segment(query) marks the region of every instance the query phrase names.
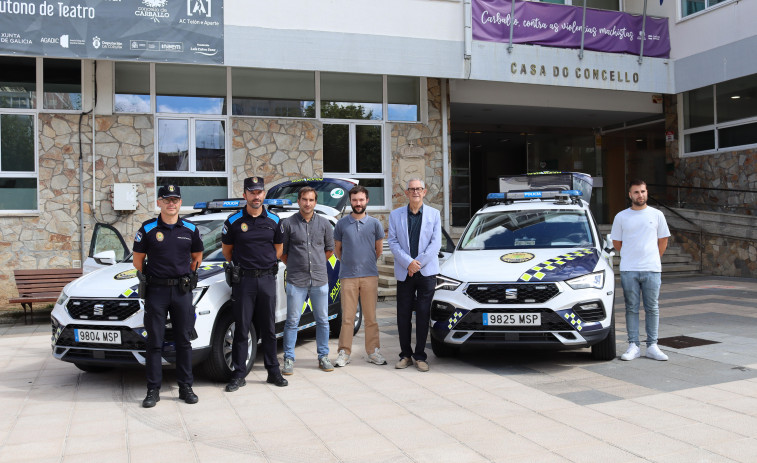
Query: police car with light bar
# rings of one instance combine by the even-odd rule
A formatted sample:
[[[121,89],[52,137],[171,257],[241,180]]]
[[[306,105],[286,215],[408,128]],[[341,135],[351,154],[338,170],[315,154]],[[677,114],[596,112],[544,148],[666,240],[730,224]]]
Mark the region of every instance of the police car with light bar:
[[[488,195],[487,204],[472,217],[452,255],[442,264],[431,309],[431,340],[433,352],[439,357],[455,355],[463,345],[497,345],[516,348],[551,348],[556,349],[591,348],[591,356],[598,360],[612,360],[616,354],[614,311],[615,282],[611,259],[614,254],[609,240],[601,237],[588,205],[591,194],[592,178],[586,174],[553,172],[499,178],[501,192]]]
[[[131,259],[131,242],[127,243],[116,229],[107,224],[97,224],[94,229],[89,256],[85,264],[85,275],[69,284],[64,288],[51,313],[53,356],[63,361],[71,362],[84,371],[101,371],[114,366],[144,365],[145,342],[147,334],[143,324],[144,305],[138,294],[138,280]],[[202,364],[209,377],[218,381],[227,381],[231,373],[231,344],[235,327],[231,309],[231,290],[225,281],[221,239],[223,224],[227,217],[245,206],[246,202],[240,199],[220,199],[193,205],[199,212],[181,217],[199,227],[205,248],[202,265],[198,269],[199,283],[192,293],[195,312],[195,333],[193,342],[193,362]],[[319,191],[316,212],[326,217],[333,226],[348,202],[348,192],[357,182],[353,180],[333,178],[309,178],[279,183],[268,190],[264,205],[283,219],[299,211],[295,203],[299,189],[308,185]],[[332,335],[337,336],[341,328],[339,262],[334,255],[327,263],[329,282],[329,315]],[[277,278],[277,304],[275,314],[277,336],[282,336],[286,313],[286,295],[284,285],[285,265],[280,263]],[[166,326],[163,365],[172,364],[176,358],[170,318]],[[309,300],[304,304],[299,330],[316,326]],[[251,369],[258,349],[255,329],[251,326],[247,368]],[[359,305],[353,329],[358,332],[362,319]]]

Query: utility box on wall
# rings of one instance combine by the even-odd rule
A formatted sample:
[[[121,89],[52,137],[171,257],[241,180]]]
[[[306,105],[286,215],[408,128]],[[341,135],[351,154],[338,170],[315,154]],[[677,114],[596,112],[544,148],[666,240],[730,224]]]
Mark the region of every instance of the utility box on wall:
[[[113,186],[113,209],[117,211],[133,211],[137,209],[137,184],[133,183],[115,183]]]

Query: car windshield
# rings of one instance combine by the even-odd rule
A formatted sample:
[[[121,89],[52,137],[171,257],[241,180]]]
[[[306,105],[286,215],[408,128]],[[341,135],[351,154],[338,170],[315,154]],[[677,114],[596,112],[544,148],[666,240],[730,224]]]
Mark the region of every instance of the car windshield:
[[[479,214],[474,217],[460,241],[460,250],[486,250],[552,248],[564,248],[594,246],[587,214],[581,211],[561,210],[522,210],[520,211],[503,211]]]
[[[321,181],[314,181],[310,182],[299,182],[279,187],[272,188],[265,197],[273,199],[287,199],[291,200],[293,204],[296,204],[299,190],[306,186],[313,187],[317,192],[317,203],[323,205],[339,210],[344,206],[345,200],[343,200],[346,194],[345,188],[336,183]]]
[[[226,261],[221,251],[222,244],[221,239],[224,220],[192,221],[198,228],[201,235],[204,247],[203,256],[203,262],[211,262],[216,261],[221,262]]]

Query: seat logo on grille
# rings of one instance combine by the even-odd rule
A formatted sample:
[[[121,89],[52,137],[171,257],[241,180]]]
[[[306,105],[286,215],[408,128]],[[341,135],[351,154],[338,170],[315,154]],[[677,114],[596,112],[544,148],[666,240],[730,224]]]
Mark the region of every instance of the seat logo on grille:
[[[93,310],[93,316],[103,316],[104,306],[103,304],[95,304]]]
[[[517,300],[518,298],[518,292],[517,288],[506,288],[505,293],[505,299],[508,300]]]

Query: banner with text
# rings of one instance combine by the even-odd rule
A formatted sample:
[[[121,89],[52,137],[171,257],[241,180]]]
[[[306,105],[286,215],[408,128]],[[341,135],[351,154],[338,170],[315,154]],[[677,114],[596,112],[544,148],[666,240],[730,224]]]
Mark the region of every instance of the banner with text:
[[[516,1],[511,19],[511,0],[472,0],[473,39],[492,42],[509,43],[511,20],[513,24],[513,43],[521,43],[569,48],[580,48],[582,28],[583,8],[579,7],[544,3]],[[622,12],[590,9],[587,8],[584,41],[584,48],[588,50],[639,55],[641,50],[643,17]],[[645,29],[644,56],[668,58],[670,53],[670,42],[667,18],[655,18],[647,17]]]
[[[122,60],[136,60],[215,64],[224,64],[223,0],[0,0],[0,54]]]

